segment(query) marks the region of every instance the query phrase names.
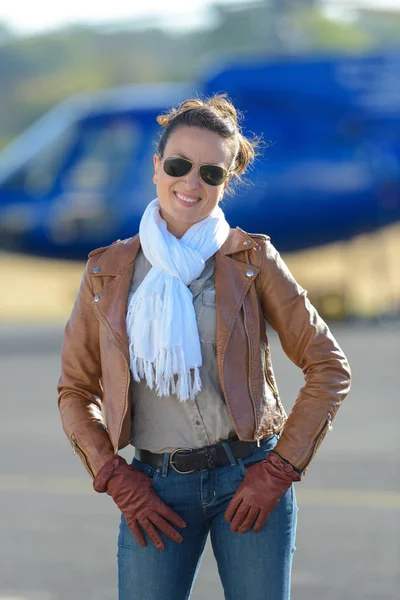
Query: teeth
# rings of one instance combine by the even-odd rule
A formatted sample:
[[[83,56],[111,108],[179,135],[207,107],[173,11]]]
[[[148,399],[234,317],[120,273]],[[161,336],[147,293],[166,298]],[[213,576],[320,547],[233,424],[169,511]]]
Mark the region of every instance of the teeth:
[[[176,192],[177,197],[182,200],[189,203],[194,203],[198,201],[198,199],[195,199],[189,198],[180,194]]]

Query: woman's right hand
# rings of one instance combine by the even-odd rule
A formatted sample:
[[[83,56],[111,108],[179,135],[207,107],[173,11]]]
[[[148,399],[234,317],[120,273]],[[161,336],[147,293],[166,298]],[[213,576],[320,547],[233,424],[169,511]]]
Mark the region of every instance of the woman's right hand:
[[[142,546],[146,546],[146,541],[140,526],[146,532],[158,550],[164,550],[164,545],[160,534],[157,528],[173,541],[180,544],[183,540],[182,536],[169,523],[181,528],[187,527],[185,521],[162,501],[152,488],[152,482],[149,477],[126,462],[121,456],[116,455],[106,462],[97,474],[93,482],[94,489],[98,492],[107,492],[113,499],[124,516],[138,543]]]

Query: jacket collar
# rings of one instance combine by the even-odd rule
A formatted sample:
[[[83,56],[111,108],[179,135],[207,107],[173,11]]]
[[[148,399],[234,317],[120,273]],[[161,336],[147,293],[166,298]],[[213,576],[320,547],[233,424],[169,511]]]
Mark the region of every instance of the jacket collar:
[[[99,271],[99,275],[117,275],[121,274],[135,261],[140,245],[140,241],[139,234],[134,235],[136,236],[123,240],[119,240],[97,255],[96,250],[92,256],[96,267],[100,267]],[[231,228],[228,237],[218,252],[230,256],[236,253],[253,248],[257,248],[257,244],[251,236],[241,229],[237,227],[236,229]]]
[[[221,252],[226,255],[231,255],[245,250],[249,250],[253,248],[258,248],[258,246],[254,239],[247,233],[238,227],[234,229],[231,228],[227,239],[220,249],[220,253]]]

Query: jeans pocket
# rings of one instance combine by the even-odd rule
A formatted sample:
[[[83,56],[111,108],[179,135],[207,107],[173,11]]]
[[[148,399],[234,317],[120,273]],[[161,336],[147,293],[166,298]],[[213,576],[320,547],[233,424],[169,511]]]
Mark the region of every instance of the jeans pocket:
[[[253,450],[250,455],[243,459],[242,460],[244,467],[247,467],[257,463],[267,458],[268,454],[276,445],[279,438],[277,434],[274,434],[264,441],[263,441],[259,447],[256,446]]]
[[[246,473],[246,468],[244,463],[242,459],[238,458],[240,459],[237,459],[237,465],[239,466],[239,470],[242,477],[243,478],[245,477]]]
[[[152,485],[155,485],[154,484],[157,479],[160,472],[160,468],[150,464],[142,462],[135,458],[134,458],[132,462],[133,466],[138,470],[139,470],[152,479]]]

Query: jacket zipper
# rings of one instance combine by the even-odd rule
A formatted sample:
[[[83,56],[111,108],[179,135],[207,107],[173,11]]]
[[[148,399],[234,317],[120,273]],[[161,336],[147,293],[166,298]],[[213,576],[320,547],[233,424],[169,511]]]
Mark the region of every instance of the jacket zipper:
[[[250,373],[251,369],[252,355],[252,345],[251,345],[247,322],[247,311],[245,302],[243,303],[244,323],[244,327],[248,343],[249,354],[248,375],[248,379],[249,393],[251,400],[253,408],[255,427],[254,438],[257,442],[257,446],[260,447],[260,440],[262,437],[261,427],[258,427],[258,423],[254,399],[252,390]]]
[[[73,453],[75,456],[78,452],[78,454],[84,461],[86,465],[88,471],[91,473],[92,477],[94,477],[94,472],[92,467],[90,463],[89,457],[87,455],[84,451],[81,445],[79,444],[77,436],[73,433],[71,436],[72,447]]]
[[[128,396],[130,385],[130,367],[126,357],[123,349],[117,341],[112,330],[107,321],[102,315],[96,304],[93,304],[98,319],[105,325],[110,336],[116,348],[119,350],[123,357],[126,365],[128,369],[128,375],[127,384],[125,392],[125,396],[124,413],[125,414],[127,409],[128,403]],[[121,419],[121,424],[120,429],[118,433],[118,440],[119,440],[121,432],[122,427],[123,419]],[[114,444],[114,452],[117,453],[118,451],[118,443],[116,448]]]
[[[332,420],[332,416],[329,412],[323,422],[323,424],[318,433],[310,452],[308,452],[305,458],[299,467],[300,470],[304,470],[311,461],[316,453],[324,438],[327,430],[333,431]]]

